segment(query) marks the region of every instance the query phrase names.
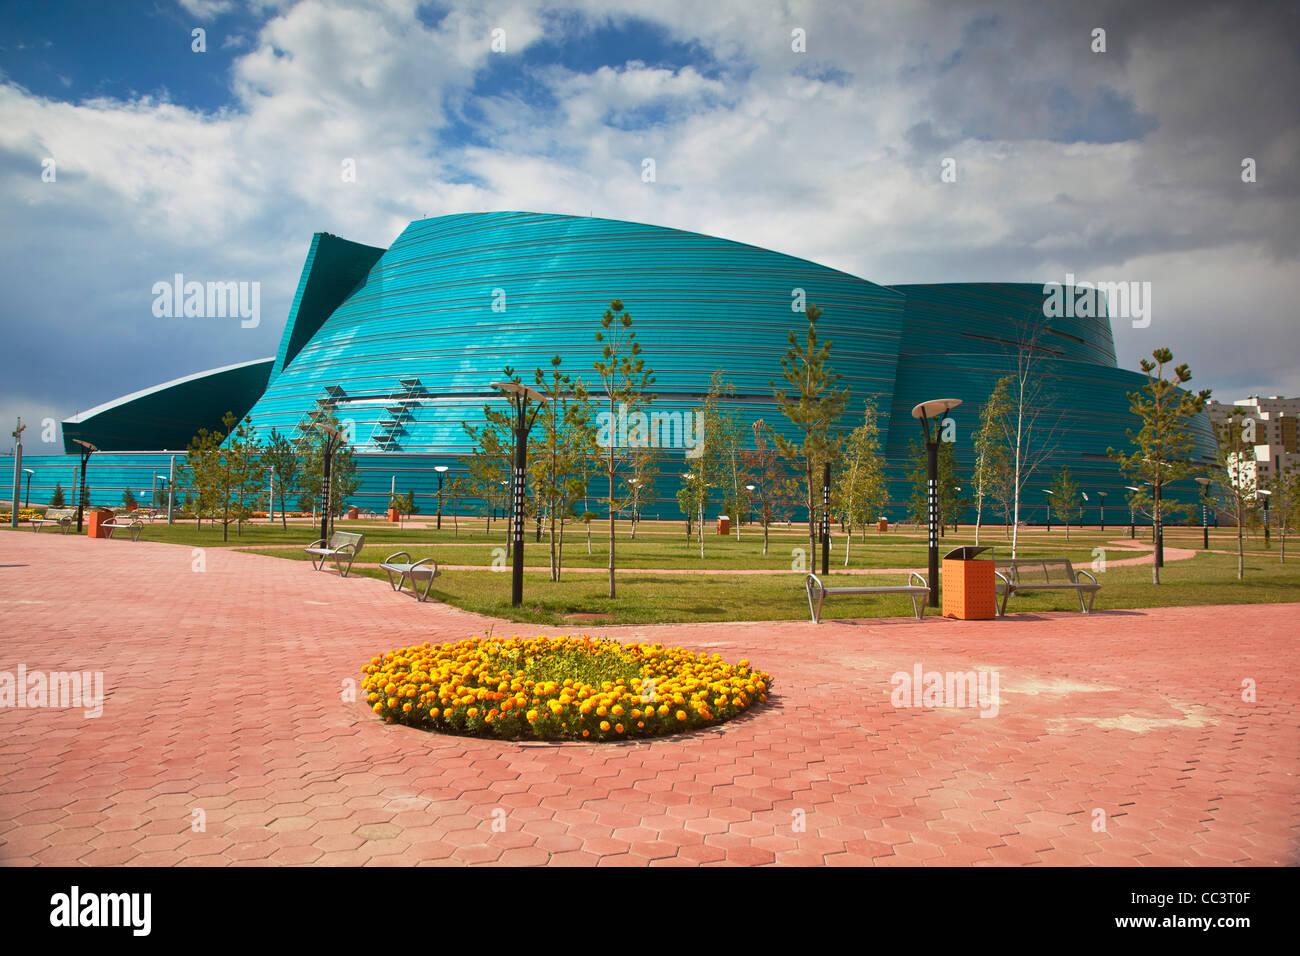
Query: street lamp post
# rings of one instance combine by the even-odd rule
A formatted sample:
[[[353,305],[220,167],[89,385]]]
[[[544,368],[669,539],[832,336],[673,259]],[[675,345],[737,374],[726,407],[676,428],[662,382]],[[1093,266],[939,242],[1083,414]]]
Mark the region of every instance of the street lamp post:
[[[517,607],[522,603],[524,554],[523,520],[525,488],[527,443],[530,430],[542,405],[548,400],[546,395],[519,382],[492,382],[493,387],[506,392],[514,412],[515,438],[513,510],[513,547],[512,606]],[[530,399],[536,404],[529,415]]]
[[[1100,515],[1100,529],[1103,533],[1105,530],[1105,514],[1104,509],[1107,492],[1102,491],[1098,491]]]
[[[748,484],[744,486],[748,494],[748,501],[751,512],[751,524],[755,523],[755,514],[753,506],[753,493],[756,487],[754,484]]]
[[[938,525],[939,517],[938,490],[938,453],[939,423],[937,420],[933,434],[930,427],[930,418],[940,419],[950,410],[961,404],[961,399],[938,399],[918,404],[912,410],[912,416],[920,421],[927,449],[927,465],[928,535],[929,607],[939,607]]]
[[[1086,527],[1086,510],[1082,505],[1080,511],[1081,521],[1080,530],[1083,531]],[[1090,499],[1085,491],[1081,491],[1081,494],[1084,504],[1088,503]],[[1069,526],[1069,512],[1067,512],[1067,531]]]
[[[829,559],[830,531],[830,509],[829,505],[830,489],[830,478],[831,468],[829,460],[824,462],[823,473],[823,509],[821,527],[822,565],[821,571],[823,576],[828,575]]]
[[[22,433],[26,428],[18,417],[16,428],[12,435],[15,439],[14,452],[14,470],[12,488],[11,511],[11,527],[17,528],[19,521],[19,501],[21,489],[22,461]]]
[[[332,458],[343,442],[343,435],[338,429],[317,421],[314,426],[324,434],[323,455],[323,503],[321,517],[320,538],[328,544],[330,523],[332,516],[332,491],[331,478]]]
[[[173,524],[174,488],[175,460],[175,454],[170,457],[168,481],[167,485],[168,491],[168,508],[167,519],[169,525]]]
[[[1135,506],[1134,499],[1130,495],[1130,538],[1135,540]],[[1125,486],[1125,489],[1136,494],[1141,492],[1139,488],[1132,486]]]
[[[75,443],[81,446],[80,453],[80,482],[78,495],[77,532],[81,534],[86,493],[86,474],[89,455],[99,450],[96,446],[89,442],[79,439],[74,439]]]
[[[1054,492],[1050,490],[1044,490],[1045,495],[1049,496],[1046,507],[1047,516],[1046,525],[1046,529],[1050,534],[1051,528],[1052,497],[1054,497]]]
[[[1271,549],[1270,536],[1270,531],[1269,508],[1272,491],[1268,489],[1258,489],[1257,495],[1264,495],[1264,544],[1266,549]]]
[[[441,526],[443,503],[443,485],[444,475],[449,467],[440,465],[434,468],[439,480],[438,493],[438,505],[436,530],[440,530]]]
[[[25,468],[22,471],[26,474],[26,487],[24,508],[30,508],[30,489],[31,479],[34,474],[34,470]]]
[[[1203,543],[1203,550],[1209,550],[1208,533],[1208,490],[1212,480],[1208,477],[1198,477],[1195,479],[1201,486],[1202,519]]]

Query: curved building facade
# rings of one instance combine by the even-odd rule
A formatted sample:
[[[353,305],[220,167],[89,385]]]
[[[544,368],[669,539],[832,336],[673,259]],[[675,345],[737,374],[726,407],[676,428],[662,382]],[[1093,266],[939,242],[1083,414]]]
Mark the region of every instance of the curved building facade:
[[[323,234],[314,235],[276,357],[249,365],[267,379],[247,411],[258,433],[293,432],[319,407],[330,407],[351,434],[363,483],[352,503],[381,509],[391,488],[431,497],[437,490],[436,464],[462,473],[471,447],[464,427],[482,423],[484,404],[501,401],[490,387],[508,365],[529,380],[561,355],[563,370],[594,387],[600,317],[614,297],[626,304],[647,365],[655,374],[656,411],[686,415],[700,410],[715,370],[722,369],[746,428],[756,418],[795,438],[773,395],[791,330],[802,338],[804,301],[824,309],[818,336],[831,343],[831,363],[852,393],[843,426],[859,424],[865,399],[878,408],[895,519],[906,513],[912,441],[920,431],[909,410],[919,402],[943,396],[963,399],[955,411],[958,469],[969,471],[979,410],[997,378],[1014,370],[1022,345],[1030,348],[1037,364],[1043,419],[1053,421],[1052,454],[1032,483],[1044,488],[1064,464],[1084,489],[1105,491],[1121,503],[1125,482],[1105,451],[1129,446],[1125,429],[1138,427],[1126,394],[1144,384],[1144,376],[1117,369],[1109,319],[1045,317],[1043,286],[1018,284],[882,285],[802,259],[728,240],[638,223],[548,214],[505,212],[445,216],[412,222],[387,250]],[[642,512],[677,518],[678,475],[690,467],[683,448],[663,448],[655,499]],[[154,389],[111,404],[115,429],[138,412],[133,449],[176,446],[148,439]],[[1212,454],[1208,417],[1195,425],[1198,457]],[[1042,521],[1044,496],[1030,494],[1021,518]],[[248,384],[229,380],[231,408]]]

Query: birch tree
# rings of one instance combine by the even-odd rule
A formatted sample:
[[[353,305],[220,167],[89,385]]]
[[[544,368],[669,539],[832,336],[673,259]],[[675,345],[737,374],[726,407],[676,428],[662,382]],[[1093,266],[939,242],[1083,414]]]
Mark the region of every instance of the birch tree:
[[[835,489],[835,496],[846,532],[844,566],[849,566],[852,535],[855,527],[864,527],[878,514],[886,493],[877,411],[873,402],[864,402],[863,422],[850,433],[845,443]]]

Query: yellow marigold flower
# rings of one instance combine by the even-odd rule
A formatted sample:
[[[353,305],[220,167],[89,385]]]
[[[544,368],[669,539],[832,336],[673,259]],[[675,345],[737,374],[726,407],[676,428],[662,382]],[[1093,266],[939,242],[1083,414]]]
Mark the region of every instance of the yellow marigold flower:
[[[678,710],[675,716],[678,721],[684,721],[688,718],[686,712],[682,710]]]
[[[608,721],[601,721],[599,726],[602,731],[607,731],[610,729],[610,725]]]

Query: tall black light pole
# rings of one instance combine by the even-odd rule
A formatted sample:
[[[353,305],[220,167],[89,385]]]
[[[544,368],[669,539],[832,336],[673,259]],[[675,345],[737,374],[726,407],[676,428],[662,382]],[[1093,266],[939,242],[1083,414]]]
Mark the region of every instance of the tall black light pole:
[[[912,416],[920,421],[927,449],[927,465],[928,535],[929,607],[939,607],[938,527],[939,517],[938,486],[938,460],[939,422],[937,421],[932,435],[929,422],[931,418],[940,419],[950,410],[961,404],[962,399],[938,399],[918,404],[912,410]]]
[[[1208,493],[1211,480],[1209,477],[1198,477],[1195,479],[1201,486],[1202,519],[1203,541],[1203,550],[1209,550],[1208,533]]]
[[[30,508],[30,489],[31,479],[34,473],[33,469],[28,469],[24,468],[23,471],[26,475],[26,490],[24,508]]]
[[[1100,515],[1100,529],[1103,533],[1105,530],[1105,514],[1104,509],[1107,492],[1102,491],[1098,491]]]
[[[1272,491],[1268,489],[1259,489],[1256,494],[1264,496],[1264,543],[1266,549],[1271,548],[1270,537],[1270,532],[1269,509]]]
[[[442,512],[443,504],[443,483],[444,475],[448,468],[448,466],[435,466],[434,470],[438,475],[439,482],[438,495],[437,530],[441,529]]]
[[[756,487],[754,484],[746,484],[744,487],[746,488],[748,501],[747,502],[749,509],[751,512],[751,525],[756,522],[753,501],[753,493]]]
[[[513,520],[513,549],[512,607],[518,607],[522,602],[524,564],[523,559],[524,544],[523,525],[527,444],[529,434],[542,405],[548,400],[544,394],[519,382],[492,382],[493,387],[506,392],[514,412],[515,448],[514,467]],[[529,414],[529,399],[536,404]]]
[[[824,462],[823,473],[823,496],[822,531],[821,541],[822,547],[822,567],[821,572],[823,576],[828,575],[829,559],[830,527],[830,509],[829,505],[830,493],[830,478],[831,468],[829,460]]]
[[[81,446],[80,451],[80,483],[78,495],[77,524],[77,532],[81,534],[82,528],[86,494],[86,475],[88,459],[90,455],[98,450],[97,446],[89,442],[79,439],[74,439],[75,443]]]
[[[11,526],[17,529],[19,521],[19,501],[21,489],[22,461],[23,450],[22,441],[22,433],[26,428],[18,417],[16,428],[12,435],[15,439],[14,452],[14,469],[12,487],[11,516]]]
[[[332,488],[331,481],[332,459],[343,442],[343,435],[339,430],[331,426],[318,422],[314,426],[323,433],[323,457],[324,461],[323,476],[323,503],[321,519],[320,538],[328,544],[330,521],[332,514]]]
[[[1050,490],[1044,490],[1044,494],[1049,497],[1047,501],[1046,510],[1047,514],[1046,529],[1050,534],[1051,528],[1051,523],[1052,501],[1054,497],[1054,492]]]

